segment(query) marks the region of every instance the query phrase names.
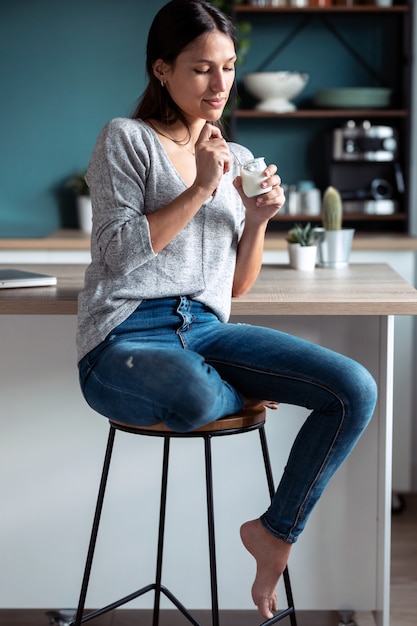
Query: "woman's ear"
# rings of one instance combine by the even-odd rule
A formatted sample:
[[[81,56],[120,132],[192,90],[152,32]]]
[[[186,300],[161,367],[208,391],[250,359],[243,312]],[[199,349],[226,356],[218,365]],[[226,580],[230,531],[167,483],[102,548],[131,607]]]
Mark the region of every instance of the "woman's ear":
[[[162,86],[166,82],[164,78],[168,67],[166,63],[161,59],[159,59],[154,62],[152,66],[154,75],[161,83]]]

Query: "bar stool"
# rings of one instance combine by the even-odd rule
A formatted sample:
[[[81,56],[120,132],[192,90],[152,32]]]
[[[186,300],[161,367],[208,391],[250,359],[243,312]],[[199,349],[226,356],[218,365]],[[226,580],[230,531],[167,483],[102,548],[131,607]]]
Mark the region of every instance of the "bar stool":
[[[195,626],[201,625],[178,599],[162,583],[162,569],[169,457],[171,439],[180,438],[186,439],[199,437],[204,439],[209,557],[211,593],[212,626],[219,626],[219,614],[213,496],[211,439],[215,437],[241,434],[258,429],[270,498],[275,493],[272,472],[264,426],[266,417],[265,406],[259,406],[245,409],[234,415],[225,417],[191,432],[179,433],[172,431],[162,424],[146,427],[127,426],[112,420],[109,421],[110,427],[95,512],[77,611],[75,620],[71,626],[78,626],[127,603],[150,591],[154,591],[153,626],[158,626],[159,620],[161,594],[165,595],[182,614]],[[117,429],[132,434],[164,438],[158,538],[155,582],[143,587],[136,591],[97,610],[84,614],[85,603],[104,498],[115,436]],[[288,607],[262,623],[268,626],[289,616],[291,626],[297,626],[293,597],[288,569],[286,567],[283,576]]]

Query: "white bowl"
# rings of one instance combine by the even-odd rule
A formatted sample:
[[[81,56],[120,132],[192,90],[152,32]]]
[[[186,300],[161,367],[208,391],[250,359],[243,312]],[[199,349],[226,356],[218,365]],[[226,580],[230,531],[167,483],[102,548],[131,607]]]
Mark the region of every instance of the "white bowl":
[[[286,71],[277,71],[275,72],[262,72],[248,73],[244,75],[244,85],[248,92],[260,101],[256,106],[257,110],[281,113],[294,111],[297,107],[290,100],[296,97],[304,88],[307,83],[309,77],[306,73]]]

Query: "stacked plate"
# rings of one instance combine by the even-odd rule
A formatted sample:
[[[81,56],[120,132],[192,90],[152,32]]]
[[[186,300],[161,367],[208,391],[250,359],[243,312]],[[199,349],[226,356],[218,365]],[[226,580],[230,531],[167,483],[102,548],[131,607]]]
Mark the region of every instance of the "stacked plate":
[[[387,88],[333,88],[318,91],[314,97],[314,102],[316,106],[328,108],[382,108],[389,107],[392,90]]]

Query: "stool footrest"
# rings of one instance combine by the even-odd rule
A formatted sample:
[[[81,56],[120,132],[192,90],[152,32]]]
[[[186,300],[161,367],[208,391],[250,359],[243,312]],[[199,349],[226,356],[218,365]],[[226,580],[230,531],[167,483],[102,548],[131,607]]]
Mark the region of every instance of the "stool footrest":
[[[100,609],[98,609],[84,615],[79,622],[81,624],[85,623],[121,606],[153,590],[158,591],[157,583],[152,583],[106,606]],[[201,625],[171,591],[162,585],[159,588],[159,592],[164,594],[188,620],[195,626],[201,626]],[[77,621],[73,621],[69,626],[74,626]]]
[[[286,609],[279,612],[271,618],[261,623],[260,626],[270,626],[275,623],[280,621],[288,616],[293,616],[295,615],[295,611],[294,606],[291,606]]]
[[[79,622],[81,624],[85,623],[121,606],[153,590],[157,590],[157,586],[156,583],[152,583],[100,609],[98,609],[84,615]],[[161,584],[159,591],[165,595],[188,620],[195,626],[202,626],[176,597],[171,591]],[[279,612],[271,618],[261,623],[259,626],[270,626],[295,613],[294,607],[293,606]],[[76,622],[74,621],[69,624],[69,626],[74,626]]]

